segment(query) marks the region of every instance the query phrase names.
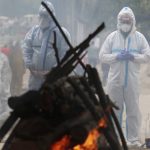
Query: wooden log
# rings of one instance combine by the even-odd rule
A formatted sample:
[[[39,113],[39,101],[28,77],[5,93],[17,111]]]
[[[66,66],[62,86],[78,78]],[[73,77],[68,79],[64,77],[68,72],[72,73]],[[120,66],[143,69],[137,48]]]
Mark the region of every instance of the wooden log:
[[[93,121],[93,118],[89,112],[85,112],[81,114],[80,115],[78,118],[74,118],[66,121],[61,124],[55,128],[53,127],[51,128],[50,122],[39,117],[39,121],[38,118],[32,118],[24,120],[21,121],[23,122],[20,122],[17,128],[16,130],[15,128],[15,134],[14,138],[13,138],[8,150],[20,150],[20,147],[24,147],[21,150],[38,150],[40,146],[40,150],[47,150],[53,144],[67,134],[70,135],[71,138],[72,136],[70,146],[73,146],[77,144],[83,143],[87,136],[89,132],[92,128],[96,126],[96,122]],[[31,122],[32,119],[32,124]],[[40,125],[37,124],[39,123]]]

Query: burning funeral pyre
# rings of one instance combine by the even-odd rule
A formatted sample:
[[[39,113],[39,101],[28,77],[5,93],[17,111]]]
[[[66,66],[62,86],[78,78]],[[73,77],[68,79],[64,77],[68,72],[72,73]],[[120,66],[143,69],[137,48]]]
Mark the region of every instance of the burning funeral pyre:
[[[39,91],[30,91],[18,97],[13,97],[9,98],[8,103],[13,110],[10,116],[0,130],[0,139],[2,139],[15,122],[19,119],[15,127],[4,145],[3,150],[106,150],[116,150],[127,149],[126,143],[120,127],[113,110],[118,108],[111,102],[108,96],[104,92],[98,75],[97,70],[89,65],[83,65],[82,60],[86,53],[86,49],[89,45],[90,40],[94,37],[104,28],[104,23],[100,26],[86,39],[80,44],[74,48],[71,45],[66,37],[57,21],[45,3],[43,1],[42,4],[50,14],[63,35],[70,48],[62,60],[58,61],[58,65],[51,70],[47,76],[45,81]],[[83,76],[74,75],[69,75],[79,63],[82,66],[85,72]]]

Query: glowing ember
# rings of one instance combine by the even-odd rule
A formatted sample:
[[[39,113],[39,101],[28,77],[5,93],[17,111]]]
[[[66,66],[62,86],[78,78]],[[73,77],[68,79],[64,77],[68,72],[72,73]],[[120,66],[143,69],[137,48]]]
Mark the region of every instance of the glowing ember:
[[[107,126],[106,120],[108,120],[106,118],[102,118],[99,122],[98,127],[102,128],[106,128]]]

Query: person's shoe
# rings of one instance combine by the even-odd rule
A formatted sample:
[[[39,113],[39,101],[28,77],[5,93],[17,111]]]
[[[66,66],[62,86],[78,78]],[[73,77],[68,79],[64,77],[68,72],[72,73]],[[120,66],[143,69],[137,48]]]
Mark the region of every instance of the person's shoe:
[[[142,145],[139,141],[135,141],[131,142],[127,141],[127,146],[130,148],[141,148],[142,146]]]

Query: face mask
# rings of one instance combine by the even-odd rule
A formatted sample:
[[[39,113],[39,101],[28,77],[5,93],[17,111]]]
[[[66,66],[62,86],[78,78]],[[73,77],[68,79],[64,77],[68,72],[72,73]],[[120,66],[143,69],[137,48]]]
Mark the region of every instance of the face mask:
[[[47,17],[39,17],[39,25],[41,29],[45,29],[49,27],[50,25],[50,19]]]
[[[121,31],[125,32],[129,32],[131,29],[131,25],[129,24],[124,24],[120,25],[120,27]]]

